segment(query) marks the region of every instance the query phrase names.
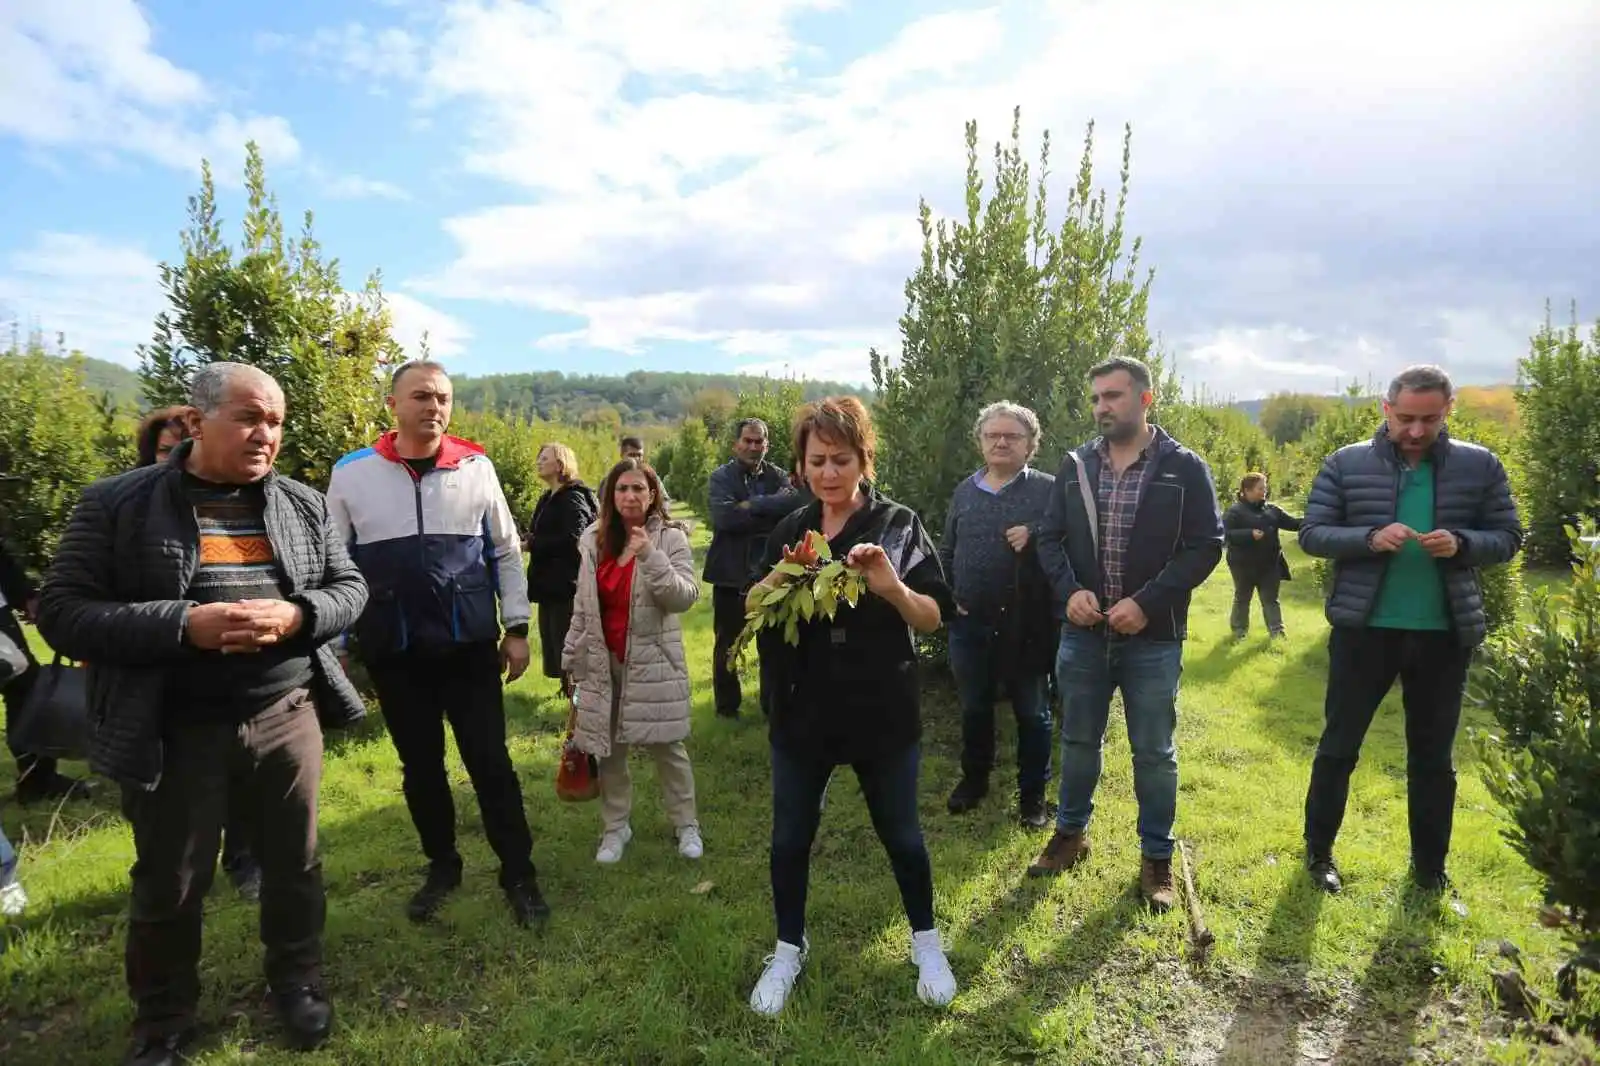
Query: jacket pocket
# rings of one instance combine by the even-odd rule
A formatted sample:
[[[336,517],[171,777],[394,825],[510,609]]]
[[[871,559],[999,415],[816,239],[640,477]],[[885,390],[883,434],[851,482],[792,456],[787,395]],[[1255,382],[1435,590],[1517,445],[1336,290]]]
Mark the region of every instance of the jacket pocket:
[[[495,642],[501,636],[495,590],[485,574],[457,575],[451,581],[450,596],[451,618],[451,636],[454,641],[464,643]]]
[[[357,652],[367,658],[390,655],[406,650],[409,644],[409,627],[402,604],[395,588],[374,588],[370,590],[368,603],[354,629]]]

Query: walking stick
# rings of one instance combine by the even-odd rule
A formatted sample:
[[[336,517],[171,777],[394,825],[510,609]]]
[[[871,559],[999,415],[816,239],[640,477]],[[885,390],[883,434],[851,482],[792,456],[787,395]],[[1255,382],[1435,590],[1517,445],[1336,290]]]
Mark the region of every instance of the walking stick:
[[[1205,923],[1201,907],[1195,887],[1191,865],[1186,844],[1181,839],[1178,843],[1178,848],[1192,943],[1196,957],[1203,958],[1216,939]]]

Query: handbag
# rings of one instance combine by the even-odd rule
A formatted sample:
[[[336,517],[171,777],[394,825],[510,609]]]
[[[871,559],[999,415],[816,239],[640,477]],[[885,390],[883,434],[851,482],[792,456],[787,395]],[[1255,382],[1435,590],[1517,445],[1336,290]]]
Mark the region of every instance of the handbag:
[[[7,717],[7,743],[12,750],[45,758],[84,759],[88,757],[92,732],[89,715],[86,668],[66,663],[58,653],[51,663],[40,666],[19,707],[12,706]]]
[[[591,754],[580,750],[576,745],[574,738],[578,704],[575,690],[570,699],[570,710],[566,734],[561,751],[556,782],[557,799],[567,802],[583,802],[596,799],[600,794],[598,760]]]

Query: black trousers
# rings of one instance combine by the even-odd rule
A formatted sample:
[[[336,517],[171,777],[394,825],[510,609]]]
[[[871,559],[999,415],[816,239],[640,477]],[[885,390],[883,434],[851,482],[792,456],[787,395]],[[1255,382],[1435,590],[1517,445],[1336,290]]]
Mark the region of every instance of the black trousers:
[[[1341,826],[1349,794],[1349,780],[1377,708],[1397,679],[1401,683],[1407,753],[1408,816],[1413,864],[1420,873],[1442,872],[1450,845],[1457,783],[1452,754],[1460,717],[1464,685],[1473,650],[1461,646],[1454,632],[1335,627],[1329,637],[1329,675],[1325,706],[1325,727],[1316,752],[1305,808],[1305,839],[1312,852],[1330,852]]]
[[[542,672],[546,678],[560,678],[562,674],[561,665],[565,639],[571,624],[573,613],[573,600],[540,601],[537,605],[537,629],[540,644]]]
[[[714,641],[713,684],[716,711],[719,715],[732,716],[737,714],[742,704],[742,686],[738,673],[727,664],[727,655],[746,623],[745,601],[750,587],[713,586],[713,619]],[[762,712],[765,716],[770,711],[765,662],[761,662],[758,676],[760,686],[759,697]]]
[[[323,740],[314,705],[307,690],[297,690],[243,723],[219,722],[177,726],[166,731],[163,773],[154,791],[124,787],[121,807],[133,830],[136,859],[131,871],[131,908],[125,960],[127,982],[136,1006],[136,1028],[142,1036],[163,1036],[194,1025],[198,1002],[203,903],[214,877],[220,837],[231,809],[243,804],[261,869],[260,937],[265,949],[264,968],[269,985],[276,990],[320,984],[325,898],[317,841],[318,794],[322,770]]]
[[[1229,564],[1234,587],[1234,595],[1230,616],[1230,626],[1233,633],[1242,636],[1249,630],[1252,597],[1259,597],[1264,619],[1270,634],[1283,634],[1284,628],[1280,599],[1281,574],[1274,563],[1270,570]]]
[[[476,792],[486,836],[501,863],[500,881],[503,886],[531,881],[535,876],[531,838],[518,777],[508,754],[499,651],[493,643],[463,645],[443,652],[382,659],[368,665],[390,735],[402,762],[404,795],[424,853],[432,867],[459,870],[463,862],[456,847],[454,800],[445,767],[445,721],[449,722],[466,769]]]

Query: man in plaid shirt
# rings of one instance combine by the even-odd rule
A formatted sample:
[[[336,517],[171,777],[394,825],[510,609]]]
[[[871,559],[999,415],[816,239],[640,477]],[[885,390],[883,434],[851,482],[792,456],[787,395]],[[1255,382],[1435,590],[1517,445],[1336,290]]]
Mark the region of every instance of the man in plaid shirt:
[[[1153,397],[1150,371],[1137,359],[1117,356],[1091,369],[1092,404],[1101,436],[1070,453],[1059,471],[1039,534],[1038,557],[1052,584],[1063,626],[1055,671],[1063,701],[1059,805],[1055,834],[1028,872],[1035,876],[1054,876],[1080,863],[1090,852],[1086,831],[1101,770],[1101,753],[1113,691],[1122,692],[1132,753],[1142,857],[1139,887],[1149,906],[1159,912],[1171,907],[1174,897],[1171,863],[1178,783],[1175,741],[1177,692],[1191,594],[1217,566],[1223,551],[1223,526],[1211,473],[1205,461],[1147,420]]]

